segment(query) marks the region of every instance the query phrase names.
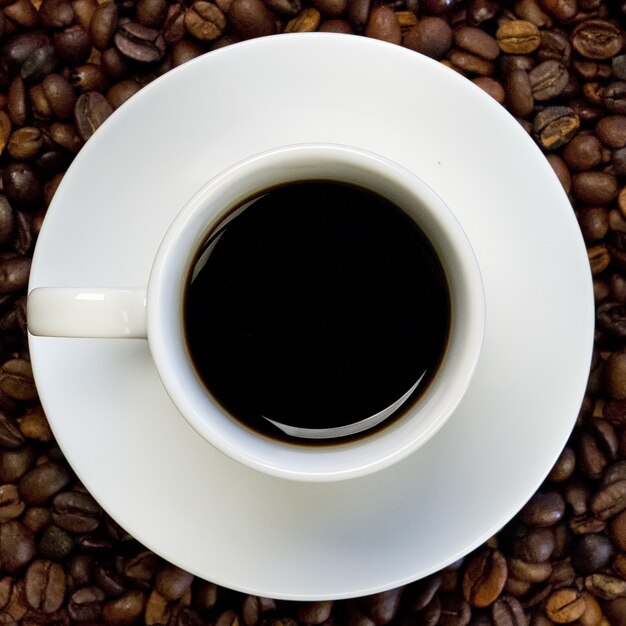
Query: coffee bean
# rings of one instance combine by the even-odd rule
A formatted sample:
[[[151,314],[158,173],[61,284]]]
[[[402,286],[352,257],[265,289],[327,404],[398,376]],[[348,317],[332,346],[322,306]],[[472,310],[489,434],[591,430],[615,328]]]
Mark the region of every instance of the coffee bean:
[[[455,44],[459,47],[472,54],[491,61],[495,60],[500,53],[500,49],[496,40],[490,35],[484,31],[478,28],[470,26],[461,26],[455,30],[453,36]]]
[[[575,171],[585,171],[591,169],[599,164],[602,159],[602,147],[600,142],[594,135],[581,133],[573,138],[565,147],[563,151],[563,157],[568,166]]]
[[[242,606],[242,615],[244,626],[253,626],[257,624],[263,614],[276,609],[276,604],[274,600],[267,598],[252,595],[248,595],[244,600]],[[212,608],[215,603],[215,594],[210,594],[202,593],[203,601],[198,608],[201,610],[206,610]],[[301,608],[303,615],[298,619],[307,618],[310,609],[316,616],[319,612],[317,607],[318,603],[314,602],[309,603],[303,602]],[[205,586],[203,591],[214,591],[205,585]],[[322,603],[323,604],[330,604],[332,609],[332,602]],[[194,598],[198,595],[194,593]]]
[[[40,31],[34,30],[35,31],[17,33],[8,38],[2,47],[0,54],[3,61],[11,72],[17,71],[26,60],[36,49],[50,44],[50,40],[47,34]]]
[[[275,15],[265,6],[261,0],[233,0],[229,13],[230,20],[233,27],[240,37],[244,39],[276,34],[277,30],[276,19]]]
[[[541,101],[547,100],[555,97],[561,94],[568,83],[569,75],[566,69],[559,62],[552,60],[548,60],[538,65],[532,70],[528,74],[533,95],[536,100]]]
[[[75,66],[87,62],[91,53],[92,47],[92,43],[86,30],[78,24],[74,24],[60,32],[53,33],[53,41],[56,55],[60,62],[67,64],[69,66]]]
[[[145,26],[157,29],[161,27],[165,20],[167,15],[168,5],[167,0],[138,0],[136,7],[136,14],[138,22]]]
[[[55,123],[51,125],[49,130],[51,139],[60,146],[72,153],[78,153],[84,142],[78,133],[77,128],[72,124]]]
[[[513,545],[513,552],[515,556],[526,561],[537,563],[547,561],[553,553],[555,546],[555,537],[554,530],[550,528],[529,528],[521,536],[516,538]]]
[[[37,208],[40,204],[42,196],[42,186],[40,178],[32,166],[25,163],[11,163],[4,168],[2,174],[2,182],[6,196],[13,205],[20,208],[33,209]]]
[[[4,448],[16,449],[21,447],[25,441],[24,437],[16,423],[11,417],[0,411],[0,445]]]
[[[48,614],[56,612],[61,606],[64,600],[66,585],[66,576],[60,565],[44,559],[38,559],[29,565],[25,578],[25,593],[28,604],[35,610]]]
[[[100,50],[103,50],[109,47],[118,24],[118,10],[117,5],[113,2],[105,2],[98,5],[94,12],[89,25],[89,36],[94,47]]]
[[[58,29],[68,26],[74,21],[74,11],[71,3],[67,0],[42,0],[39,10],[39,18],[43,26],[47,28]]]
[[[74,116],[77,129],[84,141],[87,141],[100,126],[109,116],[112,112],[112,108],[105,98],[101,93],[94,91],[89,91],[84,93],[77,99],[74,110]]]
[[[526,620],[522,606],[516,598],[506,595],[498,599],[492,606],[491,611],[491,615],[494,626],[526,626]]]
[[[171,610],[166,599],[154,589],[148,598],[145,611],[145,622],[147,626],[167,623],[171,615]],[[237,626],[238,620],[238,616],[234,610],[229,609],[221,614],[215,621],[215,626]]]
[[[123,595],[106,603],[103,608],[102,615],[104,621],[112,626],[127,626],[136,622],[143,614],[146,602],[145,594],[139,590],[130,590]]]
[[[561,495],[555,491],[539,491],[532,497],[519,513],[520,520],[527,525],[538,527],[547,527],[558,523],[564,514],[565,508],[565,504]]]
[[[171,564],[165,564],[159,570],[156,577],[155,587],[160,594],[167,600],[178,600],[187,592],[191,585],[193,580],[193,575]]]
[[[265,3],[269,9],[279,15],[289,18],[294,17],[300,13],[302,9],[302,4],[300,0],[265,0]],[[321,0],[317,2],[313,2],[314,7],[319,11],[328,15],[334,15],[338,16],[344,13],[347,7],[347,0]],[[232,0],[225,0],[229,2]]]
[[[548,479],[553,482],[563,482],[570,478],[576,466],[576,457],[574,451],[569,447],[565,447],[557,460],[553,466],[548,476]]]
[[[59,493],[55,496],[52,502],[53,509],[52,518],[56,525],[65,530],[76,533],[87,532],[91,532],[99,526],[102,511],[96,502],[89,494],[72,491]]]
[[[541,38],[538,27],[525,20],[511,20],[501,24],[496,33],[496,38],[498,45],[503,52],[513,54],[527,54],[536,50],[539,46],[541,42]]]
[[[0,366],[0,389],[11,398],[18,400],[34,400],[37,396],[30,362],[24,359],[11,359]],[[9,283],[13,287],[20,285],[20,289],[25,286],[25,281],[30,263],[30,258],[24,256],[23,263],[18,264],[19,256],[0,262],[0,291],[3,284]]]
[[[533,563],[513,558],[507,559],[508,567],[509,581],[512,578],[516,580],[531,583],[536,583],[543,582],[551,576],[552,572],[552,565],[546,562],[542,563]]]
[[[612,397],[618,399],[626,399],[626,353],[614,353],[605,361],[604,376],[605,388]]]
[[[626,626],[626,598],[620,598],[607,602],[603,603],[602,608],[604,615],[608,619],[611,626]],[[601,624],[605,624],[602,621]]]
[[[8,143],[7,150],[12,157],[17,160],[29,160],[34,158],[43,147],[44,139],[41,130],[35,127],[30,127],[26,126],[16,130],[11,136]]]
[[[572,178],[572,192],[579,201],[586,204],[597,205],[607,204],[616,198],[618,188],[616,178],[612,175],[606,172],[594,171],[587,171],[575,174]]]
[[[59,492],[68,484],[72,477],[71,473],[65,465],[52,461],[38,465],[27,472],[20,480],[18,486],[21,497],[27,504],[36,505],[46,502]]]
[[[382,626],[389,623],[394,619],[399,608],[402,595],[404,591],[404,587],[398,587],[393,589],[368,596],[362,600],[360,604],[364,614],[368,617],[378,626]],[[324,617],[320,613],[319,618]],[[321,623],[320,620],[315,623]]]
[[[480,76],[471,81],[500,104],[504,104],[505,98],[505,92],[503,87],[499,82],[492,78],[484,76]]]
[[[26,438],[44,443],[52,442],[53,436],[48,421],[42,409],[38,407],[29,410],[18,420],[20,431]]]
[[[306,8],[298,15],[287,22],[282,32],[286,33],[313,32],[317,30],[321,20],[321,14],[317,9],[311,8]]]
[[[535,105],[533,93],[528,72],[522,69],[515,69],[507,74],[505,85],[506,101],[507,106],[512,114],[522,118],[526,117],[532,113]]]
[[[373,10],[370,14],[365,31],[366,36],[396,44],[400,44],[402,36],[399,22],[393,10],[385,6],[380,6]]]
[[[542,6],[555,17],[560,20],[565,21],[569,20],[575,16],[577,11],[577,4],[576,0],[540,0]]]
[[[347,0],[313,0],[311,4],[324,16],[330,18],[339,18],[346,12],[348,4]],[[300,12],[300,1],[294,2],[293,0],[290,2],[281,1],[281,4],[286,5],[284,9],[274,6],[277,0],[273,0],[267,5],[273,10],[279,13],[283,13],[289,16],[293,16]]]
[[[606,600],[612,600],[618,598],[626,598],[626,581],[616,577],[604,574],[595,573],[586,577],[584,583],[586,589],[594,596]]]
[[[473,555],[468,564],[463,577],[463,593],[466,601],[475,607],[481,608],[491,605],[501,593],[507,578],[507,563],[502,553],[497,550],[482,550]]]
[[[446,21],[438,17],[424,17],[415,26],[410,28],[403,36],[402,41],[403,46],[430,57],[438,60],[444,57],[448,52],[452,45],[453,35],[452,30]]]
[[[153,553],[147,550],[139,553],[134,556],[127,559],[124,563],[122,570],[123,574],[137,586],[146,589],[155,576],[159,561],[157,556]]]
[[[38,548],[39,554],[45,558],[57,561],[61,561],[67,557],[74,550],[75,543],[71,535],[57,526],[53,524],[45,528],[38,544]]]
[[[20,522],[15,520],[10,520],[0,524],[0,562],[4,571],[11,573],[18,571],[31,561],[35,554],[35,544],[34,537],[31,531]]]
[[[586,575],[601,570],[610,562],[614,555],[614,550],[610,540],[603,535],[595,534],[587,534],[579,537],[573,542],[572,557],[572,564],[579,573]]]
[[[616,81],[611,83],[602,90],[602,105],[610,112],[616,114],[626,114],[626,81]]]
[[[76,591],[70,596],[68,606],[68,613],[73,620],[82,622],[85,621],[95,622],[99,619],[102,613],[102,605],[105,598],[104,592],[96,587],[86,587]]]
[[[595,131],[597,136],[603,144],[612,149],[617,149],[626,146],[626,116],[620,115],[614,115],[603,118],[597,123]]]
[[[573,622],[580,618],[585,609],[585,603],[579,592],[574,588],[564,588],[556,591],[549,596],[546,603],[545,611],[547,616],[554,622],[560,624],[564,624]]]
[[[18,480],[32,467],[35,462],[36,458],[35,452],[32,446],[24,446],[16,450],[0,450],[0,481],[3,483],[12,483]]]
[[[44,78],[41,85],[46,98],[53,113],[60,120],[71,120],[75,104],[77,98],[73,88],[69,82],[65,77],[58,74],[50,74]]]
[[[571,36],[572,45],[576,51],[584,57],[592,59],[603,60],[611,58],[621,50],[623,43],[622,35],[620,29],[614,24],[606,20],[598,19],[591,19],[580,22],[573,30]]]
[[[189,33],[201,41],[211,41],[218,38],[224,31],[226,24],[226,19],[222,11],[214,4],[202,0],[198,0],[191,5],[185,12],[184,17],[184,24]]]
[[[50,44],[42,47],[35,49],[24,62],[20,69],[20,77],[27,83],[32,83],[41,81],[45,76],[55,70],[58,64],[58,61],[54,47]]]
[[[540,145],[546,150],[555,150],[564,146],[571,140],[578,130],[580,123],[580,119],[571,108],[560,106],[551,106],[537,113],[533,121],[533,131]]]
[[[604,486],[594,494],[591,500],[591,510],[601,519],[605,520],[612,517],[626,508],[626,480],[618,480]]]
[[[469,24],[476,26],[491,19],[496,16],[500,9],[499,3],[495,0],[470,0],[470,1],[467,7],[466,18]]]
[[[471,618],[471,609],[469,604],[460,597],[447,593],[440,595],[441,603],[441,615],[438,624],[441,626],[467,626]]]
[[[16,486],[12,484],[0,485],[0,522],[2,522],[19,517],[23,512],[25,508],[24,502],[20,499],[18,491]]]
[[[571,45],[566,35],[560,31],[552,30],[541,31],[541,43],[536,55],[540,61],[554,60],[563,65],[569,65],[571,58]]]
[[[165,52],[165,40],[159,31],[153,29],[134,22],[127,22],[119,26],[119,27],[113,38],[116,48],[125,56],[132,60],[143,63],[152,63],[160,60],[163,56]]]

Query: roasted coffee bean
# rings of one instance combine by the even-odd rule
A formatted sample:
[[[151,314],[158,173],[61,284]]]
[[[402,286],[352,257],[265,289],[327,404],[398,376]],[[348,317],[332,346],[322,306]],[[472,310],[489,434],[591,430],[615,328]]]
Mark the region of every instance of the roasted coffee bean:
[[[125,561],[122,570],[123,574],[132,581],[134,585],[145,589],[148,587],[155,575],[159,562],[158,557],[153,553],[147,550],[141,552]]]
[[[16,486],[12,484],[0,485],[0,522],[2,522],[19,517],[23,512],[25,508],[25,504],[20,497]]]
[[[585,171],[591,169],[599,164],[602,159],[602,147],[600,142],[595,135],[581,133],[573,138],[565,147],[563,151],[563,157],[568,166],[575,171]]]
[[[25,580],[25,593],[28,604],[35,610],[48,614],[56,612],[61,606],[65,597],[66,581],[66,576],[61,566],[49,560],[40,559],[31,563],[26,573]]]
[[[165,564],[159,570],[156,577],[155,587],[160,594],[168,600],[178,600],[188,591],[193,581],[193,575],[171,564]]]
[[[532,88],[528,72],[522,69],[516,69],[507,74],[505,85],[506,101],[507,106],[512,114],[522,118],[526,117],[533,112],[535,104]]]
[[[116,47],[123,55],[134,61],[145,63],[152,63],[160,60],[164,56],[166,44],[165,40],[159,31],[134,22],[127,22],[119,26],[119,27],[113,39]]]
[[[324,16],[330,18],[339,18],[346,12],[348,4],[347,0],[313,0],[311,4]],[[295,1],[293,0],[285,1],[287,0],[271,0],[271,2],[267,2],[268,6],[273,10],[280,14],[284,14],[290,17],[295,16],[300,10],[300,0]]]
[[[541,42],[541,38],[539,30],[534,24],[525,20],[512,20],[501,24],[496,33],[496,38],[498,45],[503,52],[511,54],[526,54],[534,52],[539,46]]]
[[[49,424],[43,410],[39,407],[28,410],[18,421],[21,433],[29,439],[45,443],[51,442],[53,438]]]
[[[24,437],[14,419],[0,411],[0,446],[4,448],[16,449],[21,447],[25,441]]]
[[[19,208],[34,209],[39,206],[42,198],[42,184],[40,178],[32,166],[26,163],[11,163],[4,168],[2,174],[2,181],[4,192],[12,205]]]
[[[560,148],[567,144],[577,132],[580,125],[580,119],[571,108],[560,106],[551,106],[537,113],[533,121],[533,131],[540,145],[546,150],[555,150]]]
[[[491,19],[496,16],[500,9],[500,6],[497,0],[470,0],[467,7],[466,18],[469,24],[476,26]]]
[[[486,32],[478,28],[469,26],[461,26],[454,31],[454,41],[457,46],[474,55],[493,61],[500,53],[500,49],[496,40]]]
[[[626,399],[626,353],[614,353],[605,361],[604,376],[604,381],[607,392],[615,399]]]
[[[185,12],[184,17],[184,23],[186,28],[190,34],[201,41],[212,41],[221,36],[226,27],[226,19],[224,14],[215,4],[202,0],[198,0],[191,5]]]
[[[599,325],[606,332],[613,336],[626,338],[626,306],[616,303],[608,302],[599,306],[597,311],[596,318]],[[611,421],[618,421],[626,424],[626,403],[623,407],[618,403],[607,403],[605,406],[605,417]]]
[[[92,43],[86,30],[80,25],[75,24],[62,31],[53,33],[53,42],[57,57],[59,61],[69,66],[75,66],[87,62],[91,53],[92,47]]]
[[[142,591],[133,589],[127,592],[123,595],[106,603],[103,608],[102,612],[102,616],[105,622],[113,626],[121,626],[135,623],[143,614],[146,603],[146,599],[145,595]]]
[[[567,85],[569,78],[569,74],[564,66],[554,60],[549,60],[540,64],[530,71],[528,75],[533,95],[535,100],[542,101],[551,99],[561,94]]]
[[[625,509],[626,509],[626,480],[618,480],[604,486],[593,495],[590,502],[591,510],[602,520],[608,519]]]
[[[283,30],[284,33],[289,33],[312,32],[316,31],[321,21],[321,14],[317,9],[311,8],[305,8],[300,14],[288,21]],[[393,19],[397,21],[394,14]]]
[[[626,116],[618,115],[614,115],[605,117],[598,121],[595,131],[597,136],[603,144],[612,149],[617,149],[626,146]]]
[[[104,591],[107,597],[117,597],[123,594],[127,589],[127,581],[122,575],[99,563],[94,566],[93,573],[93,578],[96,585],[97,586]]]
[[[36,535],[43,531],[51,522],[51,514],[49,509],[42,507],[29,507],[25,512],[21,522]]]
[[[24,446],[15,450],[0,450],[0,481],[3,483],[13,483],[17,481],[34,465],[36,458],[35,452],[32,446]]]
[[[452,45],[453,35],[452,30],[446,21],[438,17],[425,17],[418,22],[418,24],[408,30],[403,36],[402,41],[402,45],[415,51],[435,59],[441,59],[447,54]]]
[[[385,6],[380,6],[373,10],[370,14],[365,31],[366,36],[396,44],[400,44],[402,38],[400,24],[393,10]]]
[[[52,519],[56,525],[65,530],[76,533],[90,532],[96,529],[99,525],[102,511],[99,506],[89,494],[73,491],[58,493],[52,501],[53,510],[52,515]]]
[[[104,592],[96,587],[85,587],[74,592],[69,599],[68,608],[68,613],[73,620],[82,622],[86,621],[95,622],[101,617],[102,611],[102,607],[105,596]]]
[[[572,32],[571,39],[572,45],[578,53],[587,58],[599,60],[609,59],[618,53],[622,48],[623,43],[622,34],[619,28],[614,24],[606,20],[596,19],[590,19],[582,22],[577,25]]]
[[[609,173],[597,171],[587,171],[575,174],[572,178],[572,193],[580,202],[591,205],[602,205],[610,202],[615,199],[618,189],[617,181],[615,177]]]
[[[608,619],[611,626],[626,626],[626,598],[619,598],[602,604],[602,609],[604,616]]]
[[[50,74],[43,80],[41,85],[46,98],[52,111],[57,119],[62,120],[68,120],[72,118],[74,108],[77,97],[73,88],[69,82],[65,77],[58,74]]]
[[[548,475],[548,479],[553,482],[562,482],[570,478],[575,468],[576,462],[576,457],[574,451],[569,447],[565,447]]]
[[[590,533],[579,537],[574,540],[572,550],[572,564],[577,571],[585,575],[601,570],[610,562],[614,555],[614,550],[610,540],[604,535]]]
[[[34,158],[42,148],[44,140],[43,135],[40,129],[35,127],[22,127],[14,132],[9,139],[7,150],[12,157],[17,160],[29,160]]]
[[[527,503],[520,512],[519,517],[522,522],[531,526],[538,527],[549,527],[559,522],[563,515],[565,510],[565,504],[561,495],[555,491],[538,491]]]
[[[233,0],[230,8],[229,15],[230,20],[233,27],[239,36],[244,39],[276,34],[277,30],[277,21],[275,16],[265,5],[261,0]]]
[[[551,556],[555,547],[555,537],[554,530],[550,528],[529,528],[520,536],[515,539],[513,543],[513,552],[515,556],[523,560],[531,562],[546,562]]]
[[[395,617],[398,611],[404,588],[398,587],[393,589],[368,596],[362,599],[360,603],[361,609],[365,615],[371,619],[377,625],[382,625],[390,623]],[[311,611],[308,619],[317,618],[315,623],[319,624],[326,620],[319,621],[323,616],[331,610],[327,603],[321,606],[317,611]]]
[[[440,597],[441,601],[441,615],[438,624],[441,626],[467,626],[471,618],[471,609],[469,604],[460,597],[447,593],[442,593]]]
[[[557,176],[565,192],[569,194],[571,190],[571,175],[564,160],[559,156],[555,154],[550,154],[546,156],[548,162]]]
[[[106,99],[101,93],[94,91],[89,91],[84,93],[77,99],[74,110],[74,115],[76,126],[83,140],[87,141],[100,126],[109,116],[112,112],[111,106]]]
[[[626,114],[626,81],[616,81],[611,83],[602,90],[602,105],[610,112],[616,114]]]
[[[536,55],[540,61],[554,60],[563,65],[569,65],[571,58],[571,45],[566,35],[560,31],[554,30],[541,31],[541,43]]]
[[[507,578],[507,563],[502,553],[497,550],[482,550],[473,555],[469,561],[463,577],[463,593],[466,601],[475,607],[482,608],[491,605],[501,593]]]
[[[533,583],[543,582],[551,576],[552,572],[552,565],[546,562],[542,563],[531,563],[519,559],[511,558],[507,560],[508,568],[509,580],[513,579],[524,582]]]
[[[509,595],[501,596],[492,606],[491,611],[492,623],[496,626],[526,626],[526,620],[523,608],[519,601],[515,598]]]
[[[596,597],[605,600],[612,600],[618,598],[626,598],[626,580],[609,575],[596,573],[586,577],[584,583],[587,590]]]
[[[94,47],[100,50],[104,50],[110,45],[118,24],[118,10],[117,5],[113,2],[106,2],[98,5],[94,12],[89,25],[89,36]]]
[[[574,588],[563,588],[552,593],[547,600],[545,610],[547,616],[554,622],[560,624],[564,624],[573,622],[580,618],[585,609],[585,603],[578,590]]]
[[[37,396],[30,362],[24,359],[10,359],[0,366],[0,389],[10,397],[16,400],[34,400]],[[25,287],[25,281],[30,263],[30,257],[13,257],[0,263],[0,291],[4,282],[10,284],[13,291],[17,286],[21,288]]]
[[[45,503],[64,488],[68,484],[72,477],[71,473],[65,465],[57,462],[51,461],[52,462],[43,463],[33,468],[22,477],[18,485],[21,497],[28,505],[36,505]]]
[[[70,25],[74,20],[74,11],[71,3],[67,0],[42,0],[39,10],[39,18],[42,24],[45,28],[60,29]]]
[[[164,22],[167,15],[168,5],[167,0],[138,0],[136,7],[136,14],[138,22],[145,26],[158,29]]]
[[[20,67],[20,75],[23,80],[28,83],[40,82],[45,76],[55,70],[58,64],[58,59],[53,45],[46,45],[33,51]]]
[[[75,546],[75,542],[70,534],[53,524],[45,528],[38,543],[38,550],[40,555],[48,559],[56,561],[61,561],[67,557],[73,550]]]
[[[0,524],[0,562],[4,571],[10,573],[16,572],[22,568],[32,560],[35,554],[35,544],[34,537],[31,531],[20,522],[16,520],[10,520]]]

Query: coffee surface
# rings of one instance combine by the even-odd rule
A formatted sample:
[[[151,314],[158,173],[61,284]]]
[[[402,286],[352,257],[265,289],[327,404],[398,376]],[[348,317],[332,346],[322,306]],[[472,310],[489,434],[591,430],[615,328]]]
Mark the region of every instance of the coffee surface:
[[[412,403],[435,373],[446,345],[449,327],[449,298],[446,278],[434,250],[415,222],[396,205],[366,190],[332,182],[303,182],[275,188],[249,201],[229,216],[199,251],[186,294],[184,315],[187,344],[198,375],[215,399],[233,416],[254,429],[283,438],[267,419],[300,429],[327,429],[351,425],[390,407],[421,380],[407,401]]]

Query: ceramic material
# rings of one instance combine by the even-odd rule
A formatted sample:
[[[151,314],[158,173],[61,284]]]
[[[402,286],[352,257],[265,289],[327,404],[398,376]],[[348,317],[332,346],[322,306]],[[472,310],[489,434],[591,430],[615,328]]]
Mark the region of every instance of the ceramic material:
[[[147,290],[90,290],[47,287],[36,289],[29,294],[27,320],[31,334],[66,337],[108,337],[111,330],[120,329],[119,337],[136,337],[135,329],[147,329],[148,343],[160,377],[172,401],[198,433],[224,453],[250,467],[283,478],[312,481],[345,480],[383,469],[407,456],[434,435],[457,406],[469,384],[480,354],[485,322],[484,293],[478,265],[469,240],[447,206],[414,174],[383,157],[351,147],[332,144],[300,144],[280,147],[248,158],[214,177],[186,204],[165,233],[152,267]],[[189,275],[198,250],[234,207],[266,189],[298,180],[334,180],[365,187],[382,195],[404,209],[421,228],[434,247],[447,273],[451,302],[451,328],[447,348],[437,374],[421,397],[395,423],[367,437],[323,447],[284,442],[261,436],[230,417],[206,391],[190,360],[183,329],[182,307],[186,282],[180,278]],[[349,434],[360,432],[386,420],[406,399],[417,383],[403,397],[384,410],[350,426]]]
[[[116,520],[146,546],[197,575],[229,587],[262,595],[292,599],[337,598],[368,594],[408,582],[445,566],[481,543],[510,519],[541,483],[571,432],[586,384],[593,336],[593,297],[585,249],[568,200],[542,154],[518,124],[502,107],[465,79],[437,63],[402,48],[363,38],[325,34],[302,34],[260,39],[219,50],[184,66],[149,85],[110,118],[83,149],[60,186],[40,236],[29,287],[103,285],[130,288],[146,283],[155,250],[177,211],[212,175],[249,155],[277,145],[315,141],[355,145],[395,161],[423,179],[453,211],[471,241],[482,272],[486,303],[486,326],[482,353],[469,389],[445,426],[413,455],[371,476],[327,484],[287,481],[252,471],[217,451],[181,419],[160,382],[144,340],[30,338],[32,360],[41,398],[60,446],[85,485]]]

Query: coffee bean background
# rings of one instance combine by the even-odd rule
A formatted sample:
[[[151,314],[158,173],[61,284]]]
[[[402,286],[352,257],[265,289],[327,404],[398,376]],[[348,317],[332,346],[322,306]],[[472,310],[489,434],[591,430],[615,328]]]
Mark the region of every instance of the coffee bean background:
[[[84,623],[243,626],[294,626],[301,624],[472,626],[626,626],[626,48],[626,2],[619,0],[195,0],[0,0],[0,623],[30,625]],[[540,489],[509,524],[475,552],[426,579],[373,596],[343,601],[289,602],[241,594],[197,578],[152,554],[109,518],[72,472],[56,443],[38,399],[30,365],[25,326],[25,298],[33,247],[52,197],[72,159],[105,119],[151,80],[197,56],[239,41],[270,34],[311,31],[350,33],[381,39],[427,55],[465,76],[510,111],[542,149],[568,195],[588,249],[597,309],[596,343],[587,391],[571,438]]]

